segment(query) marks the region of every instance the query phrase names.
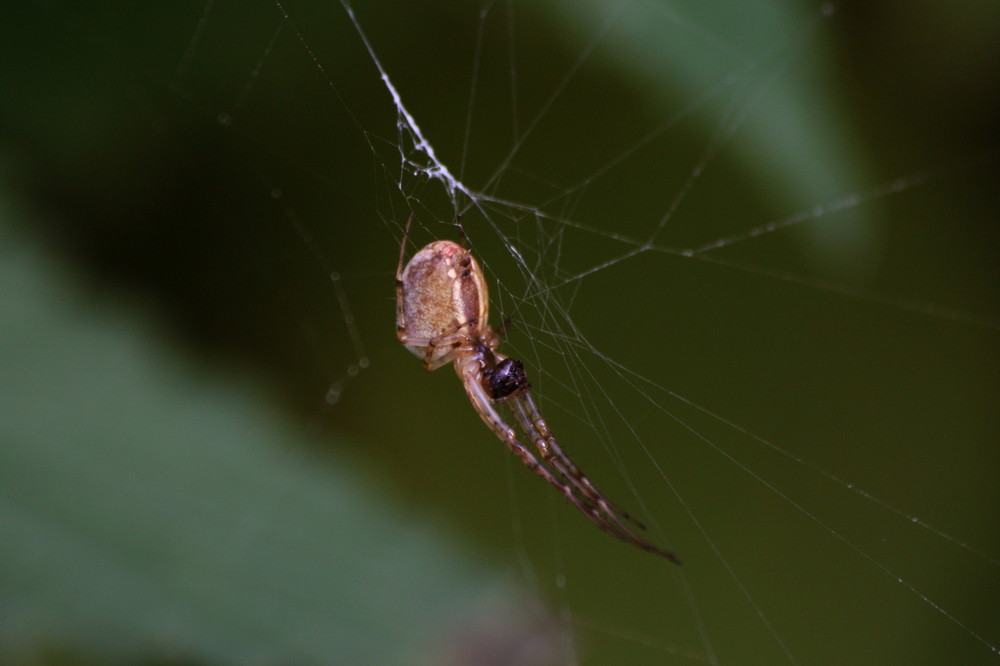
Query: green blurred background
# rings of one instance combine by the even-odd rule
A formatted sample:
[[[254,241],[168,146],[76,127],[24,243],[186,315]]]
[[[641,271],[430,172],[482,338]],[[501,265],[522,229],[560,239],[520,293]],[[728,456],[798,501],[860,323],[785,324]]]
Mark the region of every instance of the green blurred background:
[[[992,663],[1000,643],[998,497],[997,135],[1000,10],[989,3],[878,3],[827,11],[814,3],[670,3],[358,3],[357,22],[440,158],[471,187],[522,207],[449,198],[440,183],[401,166],[402,156],[420,162],[355,27],[339,3],[26,3],[3,9],[0,123],[3,432],[0,436],[0,661],[15,663],[830,663]],[[466,238],[490,274],[494,322],[512,316],[507,350],[525,361],[541,404],[563,445],[606,493],[647,522],[652,540],[679,552],[681,570],[601,534],[516,462],[478,421],[449,369],[427,375],[393,337],[393,274],[404,221],[416,212],[415,242],[458,237],[456,207]],[[799,215],[806,221],[692,257],[678,253]],[[634,253],[663,220],[653,251]]]

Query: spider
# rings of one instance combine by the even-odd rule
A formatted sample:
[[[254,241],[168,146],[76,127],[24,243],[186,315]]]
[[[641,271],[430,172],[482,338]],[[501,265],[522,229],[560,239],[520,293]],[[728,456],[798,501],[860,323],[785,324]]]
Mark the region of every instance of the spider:
[[[533,400],[523,363],[498,352],[500,338],[488,324],[488,291],[483,273],[470,251],[457,243],[445,240],[434,241],[416,253],[404,267],[406,243],[413,218],[411,214],[405,229],[396,274],[396,295],[397,337],[402,344],[422,360],[427,372],[452,362],[474,409],[494,433],[528,468],[553,486],[593,523],[616,538],[679,564],[679,559],[672,553],[652,545],[635,533],[645,527],[605,497],[561,449]],[[499,403],[506,403],[534,451],[525,446],[496,410]]]

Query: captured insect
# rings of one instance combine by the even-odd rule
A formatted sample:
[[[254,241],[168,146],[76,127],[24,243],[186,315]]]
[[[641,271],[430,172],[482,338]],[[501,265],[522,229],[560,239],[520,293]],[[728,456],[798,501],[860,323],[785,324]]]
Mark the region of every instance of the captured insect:
[[[396,275],[396,325],[398,340],[422,360],[427,372],[452,362],[474,409],[494,433],[528,468],[558,490],[595,525],[621,540],[680,564],[676,556],[647,542],[634,532],[645,527],[605,497],[561,449],[533,400],[523,364],[498,352],[500,338],[488,324],[488,290],[482,270],[468,249],[452,241],[434,241],[420,250],[404,265],[406,242],[413,219],[411,214],[404,232]],[[519,441],[515,432],[497,412],[498,403],[506,403],[525,436],[534,448],[534,452]]]

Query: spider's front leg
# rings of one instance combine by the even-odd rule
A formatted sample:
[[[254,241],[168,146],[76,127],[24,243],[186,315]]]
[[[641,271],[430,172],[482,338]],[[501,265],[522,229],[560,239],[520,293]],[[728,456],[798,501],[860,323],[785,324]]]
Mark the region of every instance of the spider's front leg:
[[[516,419],[527,437],[538,451],[544,463],[556,471],[569,491],[568,497],[593,523],[621,540],[680,564],[680,560],[672,552],[658,548],[637,535],[627,523],[631,523],[641,530],[646,529],[643,525],[605,497],[561,449],[541,415],[528,390],[524,390],[512,395],[511,407]]]
[[[455,360],[456,371],[475,410],[494,433],[512,452],[520,458],[521,462],[533,472],[546,480],[576,504],[570,488],[558,480],[535,456],[530,450],[518,441],[514,430],[506,424],[493,405],[494,399],[488,394],[484,385],[481,363],[477,355],[470,354]]]
[[[631,542],[653,552],[662,552],[638,539],[627,530],[610,521],[598,505],[571,484],[563,481],[547,467],[525,446],[518,440],[513,429],[506,424],[493,406],[495,399],[487,393],[486,387],[490,384],[484,380],[480,359],[473,354],[456,360],[456,370],[476,411],[496,435],[521,461],[532,472],[541,477],[558,490],[580,511],[594,523],[611,534],[625,541]],[[566,477],[566,473],[559,471],[560,476]]]

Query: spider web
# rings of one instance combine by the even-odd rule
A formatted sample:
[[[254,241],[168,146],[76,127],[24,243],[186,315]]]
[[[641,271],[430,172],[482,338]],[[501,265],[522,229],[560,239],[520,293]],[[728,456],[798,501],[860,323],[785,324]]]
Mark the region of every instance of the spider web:
[[[828,43],[841,18],[828,3],[793,10],[766,2],[712,16],[692,3],[483,3],[466,7],[315,6],[282,0],[260,9],[266,31],[247,40],[241,84],[210,97],[201,78],[213,47],[240,17],[208,1],[175,74],[176,89],[224,110],[218,117],[261,166],[276,158],[292,164],[297,179],[260,166],[261,182],[309,255],[331,277],[339,355],[323,362],[332,381],[323,418],[369,442],[388,442],[409,497],[449,512],[552,606],[569,636],[559,663],[889,663],[992,662],[998,657],[995,427],[997,314],[985,256],[970,241],[979,221],[952,229],[937,215],[989,170],[977,154],[878,161],[852,128],[834,82]],[[412,358],[392,346],[391,279],[403,223],[415,213],[414,245],[446,237],[467,242],[488,273],[494,328],[509,317],[504,352],[524,361],[542,409],[562,445],[607,495],[647,523],[651,541],[677,552],[686,564],[679,569],[611,540],[574,515],[563,500],[512,461],[471,412],[450,372],[424,376]],[[262,122],[294,94],[301,106],[278,133]],[[389,403],[408,429],[371,421]]]

